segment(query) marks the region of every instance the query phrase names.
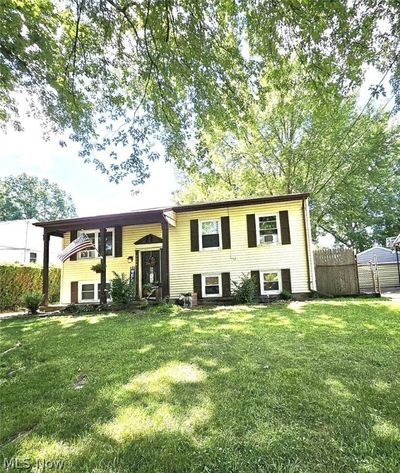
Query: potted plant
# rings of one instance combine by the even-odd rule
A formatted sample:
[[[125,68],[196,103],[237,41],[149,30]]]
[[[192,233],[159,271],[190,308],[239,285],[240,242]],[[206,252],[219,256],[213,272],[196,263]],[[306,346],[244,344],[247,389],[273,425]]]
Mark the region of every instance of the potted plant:
[[[98,263],[94,265],[91,267],[91,271],[92,270],[97,273],[101,273],[103,270],[102,264],[100,263]]]

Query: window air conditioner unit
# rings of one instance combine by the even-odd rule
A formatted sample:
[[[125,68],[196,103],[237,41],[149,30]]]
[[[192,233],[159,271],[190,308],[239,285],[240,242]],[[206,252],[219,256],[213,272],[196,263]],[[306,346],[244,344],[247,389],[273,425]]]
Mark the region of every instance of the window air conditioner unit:
[[[261,238],[261,243],[266,243],[266,244],[270,243],[274,243],[275,241],[275,235],[269,234],[265,235],[262,235]]]

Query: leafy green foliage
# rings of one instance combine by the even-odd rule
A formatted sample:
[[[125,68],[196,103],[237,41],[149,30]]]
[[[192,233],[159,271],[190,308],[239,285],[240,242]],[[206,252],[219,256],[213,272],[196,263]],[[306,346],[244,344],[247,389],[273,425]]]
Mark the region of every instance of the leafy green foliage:
[[[24,299],[25,306],[29,311],[32,314],[37,314],[40,305],[42,300],[42,293],[37,291],[36,291],[25,294]]]
[[[17,264],[2,264],[0,267],[0,311],[10,310],[14,310],[24,306],[24,295],[27,293],[41,293],[42,287],[42,268],[37,266],[25,266]],[[61,269],[57,267],[49,267],[49,301],[52,303],[59,301],[60,293],[60,287]]]
[[[76,210],[71,197],[56,184],[50,182],[46,179],[41,179],[24,173],[19,175],[5,177],[0,179],[0,221],[23,219],[51,220],[76,216]]]
[[[97,273],[101,273],[103,271],[103,267],[102,263],[98,263],[96,264],[95,264],[91,266],[91,270]]]
[[[172,316],[177,315],[183,310],[182,307],[181,307],[176,304],[171,303],[169,302],[163,301],[157,304],[147,306],[145,310],[145,314],[158,315],[163,315]]]
[[[98,307],[100,307],[93,304],[70,304],[68,305],[62,309],[62,312],[66,314],[85,314],[98,312]]]
[[[122,2],[118,0],[66,0],[60,3],[53,0],[3,0],[0,24],[0,119],[20,127],[15,92],[24,91],[32,111],[43,118],[47,130],[54,132],[72,131],[71,138],[82,144],[81,155],[117,181],[130,172],[137,184],[148,176],[147,160],[159,157],[153,145],[157,138],[165,147],[167,157],[184,166],[198,131],[208,131],[223,123],[226,129],[237,130],[237,117],[244,118],[272,84],[288,91],[293,84],[285,82],[284,68],[295,58],[304,70],[302,82],[305,89],[318,91],[321,98],[339,93],[348,95],[361,83],[365,62],[393,72],[393,85],[397,91],[400,77],[398,3],[394,0],[360,0],[356,4],[343,0],[327,2],[296,2],[285,0],[273,4],[269,1],[251,2],[196,0],[169,0],[165,2]],[[120,157],[123,145],[131,152],[127,158]],[[374,87],[375,94],[382,94],[381,87]]]
[[[133,282],[131,282],[129,277],[127,277],[124,273],[120,274],[113,272],[114,276],[111,282],[111,296],[113,303],[117,304],[126,305],[133,301],[135,296],[135,288]]]
[[[234,288],[233,293],[234,298],[237,303],[251,303],[255,302],[256,298],[256,283],[252,277],[243,273],[238,281],[233,281]]]
[[[280,299],[285,300],[290,300],[292,298],[292,294],[288,291],[286,290],[282,290],[279,295]]]
[[[238,130],[234,133],[225,130],[223,126],[200,136],[196,153],[186,170],[181,173],[181,188],[176,197],[179,202],[190,202],[262,195],[301,192],[310,192],[312,209],[311,216],[315,235],[326,233],[334,235],[337,241],[346,245],[352,245],[361,250],[377,242],[384,244],[385,238],[399,233],[400,193],[399,126],[390,122],[390,114],[369,106],[361,113],[357,106],[356,98],[329,97],[324,101],[313,91],[304,89],[301,77],[303,71],[294,63],[286,72],[286,81],[290,90],[274,87],[267,74],[266,79],[271,88],[253,108],[253,117],[251,121],[238,119]]]

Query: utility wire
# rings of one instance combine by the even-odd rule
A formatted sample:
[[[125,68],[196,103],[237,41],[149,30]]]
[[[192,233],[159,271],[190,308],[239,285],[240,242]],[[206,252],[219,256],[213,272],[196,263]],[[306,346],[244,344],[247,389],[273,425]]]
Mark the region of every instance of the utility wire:
[[[339,186],[347,179],[349,175],[354,173],[363,163],[362,161],[359,161],[357,165],[352,169],[347,170],[344,174],[342,179],[338,182],[338,186]],[[350,145],[348,147],[345,152],[346,153],[357,142],[371,129],[367,127],[368,128],[365,128],[362,134]],[[395,96],[394,92],[390,97],[380,109],[379,111],[382,112]],[[333,196],[333,192],[328,199],[328,200],[324,206],[324,209],[328,206]],[[322,187],[323,189],[327,183],[328,184],[331,179],[332,179],[332,175],[331,175]],[[389,115],[391,115],[394,109],[394,106],[391,111],[390,110]]]
[[[360,135],[354,139],[350,145],[345,149],[343,154],[346,155],[349,150],[369,131],[370,131],[370,126],[365,128],[364,129]],[[334,174],[332,173],[328,178],[320,187],[314,194],[318,194],[332,179]],[[388,100],[385,103],[379,110],[379,112],[382,112],[394,97],[395,95],[396,94],[392,94]],[[345,161],[341,159],[341,162],[336,166],[335,171],[335,172],[343,165]],[[345,173],[344,179],[349,175],[350,171]],[[393,111],[393,108],[390,113],[390,116]],[[333,155],[330,156],[333,157]]]
[[[371,93],[369,98],[362,109],[357,116],[350,126],[342,140],[339,146],[332,152],[328,158],[327,165],[337,153],[341,151],[341,146],[350,135],[350,134],[368,106],[373,98],[373,94]],[[378,84],[378,88],[382,84],[394,63],[394,60],[388,69],[383,76]],[[332,178],[332,174],[328,179],[314,194],[318,194]],[[345,150],[343,154],[345,154],[355,143],[359,141],[359,138],[356,137],[353,141],[351,145]],[[390,98],[380,110],[381,112],[385,108],[388,103],[394,98],[394,93]],[[335,172],[342,166],[343,160],[335,167]],[[368,128],[362,132],[361,137],[365,135],[365,132],[369,130]]]
[[[372,92],[361,110],[358,114],[356,118],[350,126],[343,139],[342,144],[347,137],[348,137],[368,106],[373,98]],[[382,85],[383,82],[394,65],[395,65],[400,53],[399,51],[395,56],[382,77],[380,81],[377,85],[377,88]],[[300,62],[304,66],[301,56],[295,44],[292,43],[292,47]],[[329,157],[333,158],[336,152],[339,151],[336,147],[334,151]],[[350,100],[352,95],[345,100],[344,105],[346,105]],[[318,94],[319,89],[318,85],[314,83],[315,89]],[[322,81],[318,73],[317,72],[317,78],[320,84]],[[317,144],[315,140],[312,150],[314,150]],[[321,191],[323,187],[322,186],[317,193]],[[389,101],[394,97],[392,96]],[[362,136],[365,134],[364,132]]]

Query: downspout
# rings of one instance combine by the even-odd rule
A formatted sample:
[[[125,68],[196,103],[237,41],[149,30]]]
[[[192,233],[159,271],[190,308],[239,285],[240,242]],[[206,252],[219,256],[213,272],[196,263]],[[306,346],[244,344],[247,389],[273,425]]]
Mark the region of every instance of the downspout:
[[[305,248],[307,263],[307,273],[308,289],[311,293],[313,291],[311,287],[311,276],[310,263],[310,259],[308,241],[308,235],[306,222],[305,205],[305,199],[303,199],[302,202],[302,208],[303,224],[304,234]]]
[[[26,223],[25,239],[24,252],[24,264],[26,264],[28,246],[28,236],[29,222],[28,218],[25,223]]]

